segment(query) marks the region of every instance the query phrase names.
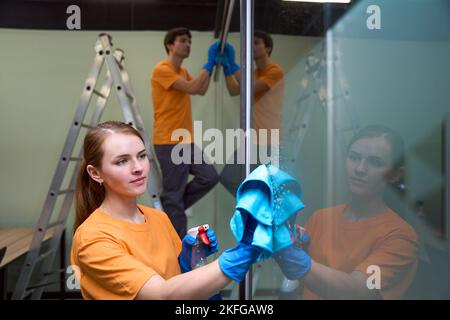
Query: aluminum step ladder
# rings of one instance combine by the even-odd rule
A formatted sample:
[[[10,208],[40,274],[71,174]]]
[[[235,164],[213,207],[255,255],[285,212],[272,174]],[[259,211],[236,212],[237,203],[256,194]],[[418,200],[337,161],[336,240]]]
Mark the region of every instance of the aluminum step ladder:
[[[44,204],[36,228],[31,244],[12,295],[12,300],[20,300],[29,297],[33,299],[40,299],[45,287],[60,281],[49,281],[49,276],[55,273],[52,269],[58,247],[72,204],[76,185],[77,175],[82,158],[82,149],[77,155],[73,155],[74,149],[78,139],[81,128],[89,129],[95,127],[99,122],[113,86],[119,99],[121,109],[125,122],[136,128],[144,139],[150,163],[150,169],[148,183],[148,193],[155,209],[163,210],[160,199],[161,177],[150,142],[149,136],[145,130],[139,107],[131,86],[129,77],[124,66],[124,52],[120,49],[113,50],[112,39],[110,35],[103,33],[98,36],[94,48],[96,53],[93,65],[85,82],[79,103],[68,133]],[[67,189],[61,189],[70,162],[75,163]],[[56,221],[50,222],[53,215],[58,197],[64,195],[64,199]],[[90,120],[86,124],[85,119],[93,95],[97,96],[96,105]],[[96,90],[96,84],[105,61],[106,63],[106,78],[100,89]],[[44,251],[43,249],[43,241],[45,233],[53,227],[53,234]],[[37,278],[37,283],[31,284],[33,278]],[[65,270],[58,270],[55,272],[65,272]]]

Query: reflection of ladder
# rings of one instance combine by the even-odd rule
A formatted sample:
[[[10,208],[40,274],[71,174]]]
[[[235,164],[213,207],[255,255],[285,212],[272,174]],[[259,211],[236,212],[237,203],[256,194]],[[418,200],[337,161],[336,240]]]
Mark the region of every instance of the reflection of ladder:
[[[314,111],[317,107],[321,108],[332,127],[327,127],[332,130],[333,140],[337,142],[344,157],[346,156],[346,148],[352,136],[361,128],[361,124],[356,114],[356,110],[350,105],[348,87],[342,75],[338,74],[337,67],[338,54],[332,50],[326,51],[325,42],[322,45],[315,48],[315,52],[311,52],[308,56],[304,65],[306,75],[301,79],[299,91],[301,95],[295,102],[297,109],[292,112],[293,116],[289,118],[289,122],[287,126],[287,135],[280,154],[285,152],[289,155],[284,160],[282,165],[289,172],[293,172],[297,161],[301,156],[301,149],[307,132],[310,126],[311,119]],[[287,293],[292,293],[299,287],[299,280],[289,280],[284,277],[280,292]],[[337,101],[343,101],[342,109],[338,112],[334,109]],[[327,77],[327,72],[333,72],[334,77],[330,78]],[[327,90],[327,85],[333,86],[333,90]],[[332,57],[327,57],[328,52],[332,54]],[[338,83],[326,83],[330,80]],[[331,143],[335,149],[335,144]]]
[[[349,91],[344,80],[336,74],[333,81],[338,79],[338,83],[334,87],[333,96],[329,97],[329,91],[327,91],[327,68],[332,68],[335,73],[337,57],[335,52],[333,57],[327,57],[324,43],[315,49],[316,52],[309,54],[304,65],[305,71],[305,76],[301,79],[299,92],[302,94],[295,101],[297,109],[293,110],[293,116],[289,118],[289,122],[287,126],[287,136],[285,145],[290,154],[285,164],[289,170],[294,166],[297,158],[299,158],[300,150],[310,125],[311,119],[314,111],[317,107],[321,107],[324,112],[332,121],[334,138],[337,138],[343,152],[345,152],[345,147],[348,142],[349,135],[353,135],[361,128],[360,123],[354,109],[351,110],[349,98]],[[339,113],[334,112],[330,113],[328,109],[331,102],[336,103],[340,99],[344,102]]]
[[[159,197],[161,181],[148,136],[145,131],[144,126],[136,100],[132,90],[129,78],[123,64],[124,57],[122,50],[118,49],[112,52],[111,36],[105,34],[100,34],[95,46],[96,55],[94,62],[84,86],[79,104],[65,142],[64,147],[55,172],[27,255],[11,299],[23,299],[31,295],[31,299],[39,299],[45,287],[56,282],[48,282],[48,276],[55,272],[51,271],[59,242],[65,228],[66,221],[72,204],[78,170],[82,156],[82,148],[78,155],[73,155],[74,150],[81,128],[90,129],[98,124],[109,96],[111,87],[115,88],[118,96],[122,113],[126,122],[136,128],[143,138],[149,154],[150,168],[148,189],[153,206],[158,209],[162,209]],[[96,106],[89,123],[84,122],[91,98],[94,93],[97,97]],[[100,90],[96,90],[96,83],[105,60],[107,66],[106,79]],[[55,207],[56,202],[59,195],[66,195],[56,220],[50,223]],[[73,162],[75,165],[67,188],[61,188],[68,168],[69,162]],[[41,250],[44,236],[49,228],[54,228],[54,234],[45,250]],[[30,285],[34,271],[37,284]],[[64,269],[57,272],[64,272]]]

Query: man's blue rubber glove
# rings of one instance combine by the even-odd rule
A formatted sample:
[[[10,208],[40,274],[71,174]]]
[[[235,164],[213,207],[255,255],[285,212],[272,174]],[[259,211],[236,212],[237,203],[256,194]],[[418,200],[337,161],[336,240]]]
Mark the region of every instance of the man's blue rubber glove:
[[[224,71],[225,76],[231,75],[240,70],[240,66],[236,64],[235,59],[235,51],[232,45],[227,42],[225,45],[224,49],[224,53],[222,58],[221,61]]]
[[[256,261],[260,254],[260,248],[244,243],[240,243],[240,244],[233,248],[224,251],[219,257],[219,265],[222,271],[226,276],[235,281],[239,282],[243,280],[251,265]]]
[[[274,254],[275,259],[286,278],[290,280],[294,280],[299,279],[303,277],[310,271],[311,265],[311,259],[307,252],[303,249],[307,247],[310,241],[310,235],[302,228],[301,234],[297,235],[297,239],[296,243]]]
[[[192,235],[186,234],[182,241],[182,250],[178,258],[179,263],[181,272],[184,273],[192,270],[191,265],[192,247],[196,240]],[[205,247],[205,256],[207,257],[214,253],[218,251],[219,247],[218,246],[218,242],[215,233],[212,228],[209,228],[206,233],[210,241],[210,245]]]
[[[206,64],[205,64],[203,68],[207,70],[209,74],[210,75],[211,75],[215,64],[216,64],[216,58],[218,54],[219,50],[219,41],[217,41],[211,45],[208,50],[208,60]]]

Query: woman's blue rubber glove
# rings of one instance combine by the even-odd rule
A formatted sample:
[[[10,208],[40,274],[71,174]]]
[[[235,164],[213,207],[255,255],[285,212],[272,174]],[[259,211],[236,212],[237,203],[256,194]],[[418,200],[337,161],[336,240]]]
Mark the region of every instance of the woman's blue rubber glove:
[[[206,64],[205,64],[203,68],[207,70],[209,74],[210,75],[211,75],[215,64],[216,64],[216,59],[219,51],[218,46],[219,48],[219,41],[217,41],[211,45],[208,50],[208,60]]]
[[[235,281],[239,282],[243,280],[251,265],[256,261],[260,254],[260,248],[250,245],[246,243],[241,243],[233,248],[224,251],[219,257],[219,265],[222,271],[226,276]]]
[[[186,234],[182,241],[182,250],[178,258],[179,263],[181,272],[184,273],[192,270],[191,265],[192,247],[196,240],[192,235]],[[205,246],[205,256],[207,257],[214,253],[218,251],[219,248],[217,238],[213,229],[209,227],[206,233],[210,242],[209,246]]]
[[[294,280],[299,279],[303,277],[310,271],[311,265],[311,259],[307,252],[303,249],[309,245],[310,239],[310,235],[304,229],[300,227],[301,231],[296,235],[296,242],[292,245],[274,254],[275,259],[286,278],[290,280]]]
[[[244,233],[240,244],[233,248],[224,251],[219,257],[219,265],[223,273],[228,277],[235,281],[239,282],[243,280],[250,267],[257,259],[261,253],[261,249],[252,245],[254,231],[257,225],[257,221],[250,215],[247,215]]]
[[[240,69],[239,65],[236,64],[235,59],[235,51],[232,45],[227,42],[226,43],[224,49],[224,53],[222,59],[221,58],[221,63],[223,67],[225,76],[231,75],[233,74]]]

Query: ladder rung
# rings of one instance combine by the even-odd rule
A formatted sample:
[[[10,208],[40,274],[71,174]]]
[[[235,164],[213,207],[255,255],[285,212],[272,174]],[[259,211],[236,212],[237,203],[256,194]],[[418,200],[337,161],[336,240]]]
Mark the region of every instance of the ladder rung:
[[[38,263],[45,259],[55,251],[55,249],[51,249],[46,252],[42,254],[36,259],[36,263]]]
[[[65,221],[61,220],[57,220],[57,221],[50,223],[47,227],[47,229],[49,229],[53,227],[58,225],[62,225],[65,224]]]
[[[60,273],[65,273],[66,271],[66,269],[64,268],[60,268],[62,269],[59,269],[52,271],[44,273],[42,274],[45,276],[49,276],[53,274]]]
[[[134,100],[134,96],[131,94],[125,91],[126,96],[132,101]]]
[[[96,127],[88,124],[86,124],[82,123],[81,126],[82,127],[90,129],[92,129]]]
[[[76,191],[74,190],[76,189],[63,189],[65,190],[61,190],[56,194],[59,195],[66,194],[72,192]]]
[[[59,283],[59,281],[51,281],[53,282],[39,283],[38,284],[31,286],[26,289],[30,291],[27,292],[27,295],[32,292],[33,292],[35,288],[36,289],[41,287],[45,287],[53,284]]]
[[[311,96],[311,94],[307,94],[305,95],[300,97],[297,101],[297,102],[301,102],[307,99]]]
[[[287,131],[290,133],[295,132],[301,130],[299,129],[304,129],[308,127],[308,124],[306,123],[302,123],[302,124],[292,127]]]
[[[35,291],[35,289],[31,289],[29,290],[25,290],[24,294],[23,295],[23,299],[25,299],[31,294]]]
[[[96,90],[93,90],[93,93],[100,97],[101,97],[105,99],[107,98],[104,94]]]
[[[120,61],[117,61],[116,59],[117,65],[120,71],[124,70],[124,68],[122,64],[120,64],[122,63],[120,62],[124,60],[123,57],[119,60],[122,60]]]

